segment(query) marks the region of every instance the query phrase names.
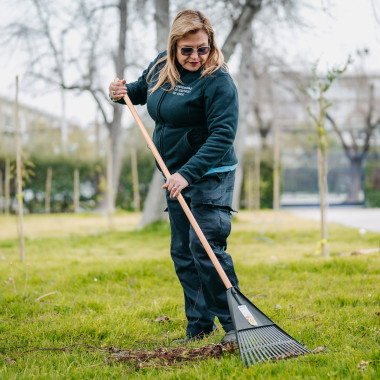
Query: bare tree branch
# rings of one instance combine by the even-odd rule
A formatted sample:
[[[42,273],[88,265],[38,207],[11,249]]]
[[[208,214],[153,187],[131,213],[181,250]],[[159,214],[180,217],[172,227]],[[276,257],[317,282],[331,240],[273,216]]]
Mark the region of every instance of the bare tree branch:
[[[350,149],[348,145],[346,143],[344,139],[343,135],[341,131],[337,125],[335,121],[332,117],[327,111],[325,115],[326,117],[326,119],[330,121],[331,125],[332,125],[334,130],[337,134],[347,155]]]
[[[237,20],[233,22],[233,25],[223,45],[222,50],[226,63],[229,60],[241,38],[245,33],[247,29],[251,26],[251,23],[255,16],[260,10],[262,5],[262,0],[247,0],[245,4],[242,8],[239,16]]]
[[[371,4],[373,11],[374,16],[377,23],[380,24],[380,19],[378,13],[377,15],[377,11],[374,0],[371,0]]]

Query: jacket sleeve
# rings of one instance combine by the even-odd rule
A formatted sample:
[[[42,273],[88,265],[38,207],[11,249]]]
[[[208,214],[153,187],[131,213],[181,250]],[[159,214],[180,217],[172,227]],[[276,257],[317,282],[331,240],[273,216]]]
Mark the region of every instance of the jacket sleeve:
[[[128,95],[134,105],[142,105],[146,104],[147,100],[148,88],[148,74],[153,67],[159,59],[166,55],[166,52],[161,52],[156,58],[156,59],[149,64],[148,68],[144,70],[142,74],[137,81],[126,84],[127,92]],[[158,72],[158,70],[155,70],[149,78],[149,80],[154,80],[155,76]],[[124,99],[120,99],[116,103],[125,104]]]
[[[229,150],[232,149],[237,130],[238,120],[238,96],[236,87],[232,79],[228,73],[223,73],[219,72],[217,76],[211,76],[207,81],[205,85],[204,93],[205,111],[207,120],[208,138],[195,155],[191,157],[188,161],[178,172],[191,184],[201,178],[206,172],[212,168],[218,167],[218,164]]]

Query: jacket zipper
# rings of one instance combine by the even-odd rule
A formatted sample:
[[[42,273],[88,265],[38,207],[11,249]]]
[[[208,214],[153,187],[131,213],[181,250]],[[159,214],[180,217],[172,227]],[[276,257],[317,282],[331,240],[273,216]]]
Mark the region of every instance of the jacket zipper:
[[[163,90],[163,92],[157,104],[156,112],[157,114],[157,118],[159,122],[162,126],[162,132],[160,133],[159,144],[159,151],[161,152],[162,158],[164,161],[165,162],[166,161],[165,158],[163,147],[163,140],[164,128],[164,124],[162,121],[160,114],[160,108],[163,100],[166,95],[167,91]]]

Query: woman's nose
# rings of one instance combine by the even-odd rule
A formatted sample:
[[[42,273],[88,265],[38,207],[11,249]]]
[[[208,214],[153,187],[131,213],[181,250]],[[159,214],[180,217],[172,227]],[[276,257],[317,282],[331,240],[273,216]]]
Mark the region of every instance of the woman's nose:
[[[198,52],[197,49],[193,49],[191,56],[191,58],[198,58],[199,54],[198,56]]]

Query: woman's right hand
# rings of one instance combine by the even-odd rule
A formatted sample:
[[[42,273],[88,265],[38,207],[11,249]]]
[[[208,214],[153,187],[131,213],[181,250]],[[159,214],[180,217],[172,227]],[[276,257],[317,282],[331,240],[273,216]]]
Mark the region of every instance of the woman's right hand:
[[[126,81],[125,79],[121,80],[115,77],[114,81],[111,82],[109,86],[109,95],[112,100],[118,100],[120,99],[127,94],[126,85],[125,87]]]

